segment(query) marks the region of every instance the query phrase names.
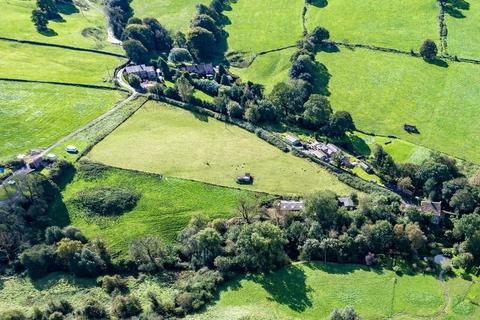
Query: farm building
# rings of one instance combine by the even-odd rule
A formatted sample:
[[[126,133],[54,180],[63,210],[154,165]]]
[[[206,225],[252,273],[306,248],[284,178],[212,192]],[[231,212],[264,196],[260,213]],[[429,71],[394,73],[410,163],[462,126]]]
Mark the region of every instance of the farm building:
[[[364,171],[368,173],[372,173],[373,171],[371,167],[366,163],[362,161],[359,164],[360,168],[364,170]]]
[[[181,67],[182,69],[183,70],[191,74],[194,74],[205,78],[212,79],[214,78],[216,73],[215,70],[214,66],[210,63],[208,64],[201,64],[185,65]]]
[[[300,146],[301,144],[300,140],[296,137],[291,135],[288,135],[286,138],[287,143],[288,143],[293,146]]]
[[[141,65],[135,65],[127,66],[124,71],[128,74],[134,74],[141,78],[143,80],[156,80],[157,76],[157,74],[153,66],[147,66],[143,64]]]
[[[342,151],[338,148],[338,147],[330,143],[326,144],[324,143],[320,143],[317,145],[317,149],[323,152],[329,157],[333,156],[332,155]]]
[[[431,213],[432,215],[432,223],[439,224],[444,215],[444,211],[443,213],[442,208],[441,202],[435,202],[428,200],[424,200],[422,201],[421,202],[420,209],[422,213]]]
[[[305,208],[305,204],[303,200],[298,201],[288,200],[282,200],[278,202],[277,206],[276,206],[278,211],[283,214],[290,212],[296,212],[301,211]]]
[[[356,206],[353,200],[349,197],[339,197],[338,200],[339,204],[349,210],[351,210],[355,209]]]
[[[236,178],[236,182],[239,184],[252,184],[254,179],[253,176],[252,177],[250,173],[246,173],[242,176],[239,176]]]
[[[404,124],[404,130],[408,132],[409,133],[419,133],[419,132],[416,126],[414,125],[408,124]]]
[[[324,161],[328,160],[328,157],[323,151],[319,150],[314,150],[314,151],[310,153],[317,158]]]

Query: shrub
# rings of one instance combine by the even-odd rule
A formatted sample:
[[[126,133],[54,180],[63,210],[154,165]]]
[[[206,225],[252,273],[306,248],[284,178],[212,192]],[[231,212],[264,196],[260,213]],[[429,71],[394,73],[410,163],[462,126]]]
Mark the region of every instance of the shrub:
[[[281,139],[277,136],[263,129],[259,128],[260,129],[255,130],[255,134],[260,138],[266,141],[270,144],[275,146],[285,152],[289,152],[289,149],[286,143]]]
[[[62,299],[54,301],[50,301],[47,305],[45,312],[46,314],[50,316],[56,313],[58,313],[61,315],[67,315],[73,312],[73,306],[67,301],[63,299]]]
[[[227,105],[227,109],[228,115],[232,118],[242,118],[243,114],[243,109],[238,102],[233,101],[229,101]]]
[[[64,315],[60,312],[55,312],[49,315],[48,320],[61,320],[65,319]]]
[[[33,278],[39,278],[43,276],[50,271],[54,271],[57,267],[55,263],[55,248],[45,245],[36,245],[26,250],[21,254],[20,259],[21,262],[27,270],[28,274]]]
[[[49,177],[55,184],[59,184],[62,180],[65,177],[69,175],[73,175],[75,169],[73,165],[69,162],[65,160],[61,160],[55,161],[51,166],[49,172]]]
[[[52,227],[48,227],[45,231],[45,243],[49,245],[54,244],[58,242],[62,239],[64,238],[64,234],[62,230],[57,226],[50,226]]]
[[[428,39],[423,42],[423,43],[420,49],[420,55],[426,60],[433,60],[436,58],[438,51],[437,47],[434,41]]]
[[[134,74],[130,74],[126,76],[126,78],[127,82],[134,88],[139,88],[141,83],[141,78],[138,76]]]
[[[5,320],[26,320],[27,318],[21,311],[17,310],[13,310],[5,313],[0,314],[0,319]]]
[[[193,60],[193,59],[190,53],[187,49],[183,48],[173,48],[170,52],[168,58],[170,60],[175,63],[189,62]]]
[[[121,319],[126,319],[137,316],[142,312],[142,308],[140,302],[137,297],[129,296],[117,296],[114,301],[112,307],[112,311],[113,315]]]
[[[102,277],[98,282],[105,291],[110,294],[114,292],[114,291],[122,293],[124,293],[128,291],[128,287],[125,279],[118,275],[108,276],[109,275]]]
[[[89,213],[105,216],[112,215],[118,215],[126,211],[133,209],[140,197],[140,194],[124,188],[116,187],[95,187],[93,188],[85,189],[77,193],[73,200],[74,204],[81,208],[85,209]]]
[[[102,178],[104,174],[107,170],[108,168],[104,165],[93,162],[81,160],[79,164],[78,170],[78,174],[81,179],[88,180],[93,180]]]
[[[217,96],[220,88],[220,85],[216,82],[212,80],[206,79],[192,79],[192,83],[196,89],[198,89],[212,96]]]
[[[93,319],[91,320],[98,319],[108,319],[108,314],[104,306],[99,303],[99,302],[92,300],[88,300],[82,310],[81,313],[84,318],[88,320]]]

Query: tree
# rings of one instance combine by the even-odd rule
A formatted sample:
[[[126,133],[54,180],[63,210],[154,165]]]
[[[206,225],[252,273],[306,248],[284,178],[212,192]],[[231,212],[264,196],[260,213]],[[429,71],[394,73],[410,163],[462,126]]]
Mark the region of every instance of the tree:
[[[138,75],[134,74],[128,74],[126,77],[126,79],[129,85],[134,88],[139,89],[141,86],[141,79]]]
[[[151,17],[147,17],[143,19],[143,23],[153,32],[155,40],[155,49],[160,52],[164,52],[168,53],[172,49],[173,45],[173,41],[167,29],[161,25],[157,19]]]
[[[242,225],[237,239],[235,248],[236,254],[236,259],[239,265],[244,269],[250,271],[268,271],[285,265],[288,259],[283,249],[283,247],[287,242],[283,235],[281,230],[276,226],[268,222],[254,222],[256,223]]]
[[[190,102],[193,96],[194,87],[190,84],[189,80],[184,76],[182,75],[176,80],[175,85],[179,95],[184,102]]]
[[[405,233],[411,245],[411,248],[416,252],[424,247],[427,241],[427,238],[419,226],[418,223],[408,223],[405,228]]]
[[[420,55],[426,60],[433,60],[436,58],[438,51],[437,47],[434,41],[428,39],[423,42],[423,43],[420,49]]]
[[[325,227],[328,227],[332,225],[334,221],[336,213],[339,207],[338,202],[336,196],[333,192],[329,191],[319,191],[321,192],[316,192],[306,197],[305,204],[305,209],[304,211],[307,216]]]
[[[98,301],[92,300],[88,300],[86,301],[85,305],[81,311],[82,316],[87,320],[106,319],[108,319],[108,314],[104,306],[99,303]]]
[[[37,8],[41,10],[41,11],[45,13],[47,19],[55,19],[59,17],[58,9],[57,8],[54,0],[37,0]]]
[[[317,27],[319,26],[315,27],[313,31],[308,35],[308,39],[312,44],[316,46],[320,45],[323,41],[324,41],[330,38],[329,32],[328,30],[322,27]]]
[[[170,52],[168,58],[171,61],[175,63],[190,62],[193,60],[193,59],[190,53],[187,49],[183,48],[173,48]]]
[[[214,259],[222,252],[222,248],[223,240],[219,233],[213,228],[207,227],[196,234],[192,239],[193,246],[192,263],[198,266],[213,266]]]
[[[187,42],[189,50],[195,57],[197,59],[201,61],[206,61],[212,58],[216,46],[216,42],[215,37],[212,32],[200,27],[195,27],[190,29],[189,33],[187,35]]]
[[[112,306],[112,313],[120,319],[129,319],[136,316],[140,315],[142,311],[142,307],[139,299],[133,296],[116,296]]]
[[[235,101],[229,101],[226,106],[228,115],[232,118],[242,118],[243,114],[243,109],[239,103]]]
[[[380,174],[388,180],[392,181],[396,178],[397,174],[397,167],[392,157],[384,150],[382,146],[376,145],[375,149],[372,163],[375,168],[380,172]]]
[[[286,117],[297,113],[303,111],[303,105],[309,93],[303,85],[304,81],[299,80],[298,81],[282,82],[276,84],[273,89],[269,97],[269,98],[278,111],[278,114],[282,114]]]
[[[207,30],[211,32],[214,36],[216,41],[218,42],[221,38],[221,30],[217,25],[214,19],[212,19],[209,15],[203,14],[198,14],[200,15],[196,15],[192,21],[191,26],[192,28],[199,27]]]
[[[312,94],[306,102],[305,102],[304,106],[305,112],[304,110],[303,116],[304,120],[311,126],[317,129],[321,129],[329,123],[330,118],[332,114],[332,109],[330,103],[326,97],[316,94]]]
[[[338,310],[340,309],[335,308],[330,315],[328,319],[329,320],[361,320],[361,318],[351,306],[347,306],[343,309]]]
[[[239,201],[239,203],[236,210],[238,216],[242,217],[245,222],[249,224],[253,222],[253,218],[258,214],[259,207],[258,203],[255,199],[248,197],[241,197]]]
[[[372,225],[365,225],[362,229],[363,234],[365,235],[367,240],[367,244],[374,253],[385,252],[385,250],[391,247],[393,239],[393,230],[392,226],[389,222],[384,220],[381,220]]]
[[[330,119],[328,133],[333,136],[339,137],[343,137],[346,132],[355,130],[356,128],[349,112],[343,111],[336,111]]]
[[[133,24],[129,24],[125,30],[122,36],[123,40],[129,40],[127,39],[137,40],[141,42],[144,47],[148,50],[155,50],[155,39],[154,34],[147,26],[143,25]]]
[[[145,47],[140,41],[136,40],[128,39],[130,40],[123,41],[122,45],[127,54],[128,57],[135,63],[144,63],[148,61],[148,57],[149,57],[148,51]]]
[[[132,258],[138,266],[139,270],[147,272],[157,272],[163,270],[167,264],[168,265],[175,264],[176,256],[172,254],[161,240],[156,237],[151,236],[147,237],[143,237],[133,240],[129,245],[129,251]]]
[[[462,189],[457,191],[456,191],[454,195],[452,197],[449,203],[449,205],[457,211],[461,212],[462,213],[472,212],[475,207],[476,203],[476,201],[471,192],[467,189]]]
[[[28,274],[34,279],[39,278],[52,271],[56,269],[55,260],[55,250],[53,247],[44,245],[36,245],[26,250],[22,253],[20,257],[20,261],[27,270]]]
[[[46,13],[40,9],[38,8],[37,8],[32,11],[32,14],[31,19],[38,31],[42,32],[47,30],[48,23],[48,19]]]

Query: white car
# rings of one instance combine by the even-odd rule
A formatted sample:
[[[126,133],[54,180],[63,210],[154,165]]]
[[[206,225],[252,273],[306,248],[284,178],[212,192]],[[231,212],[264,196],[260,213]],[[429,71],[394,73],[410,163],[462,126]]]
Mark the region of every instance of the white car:
[[[77,147],[73,146],[68,146],[65,148],[66,152],[71,153],[77,153],[78,151]]]

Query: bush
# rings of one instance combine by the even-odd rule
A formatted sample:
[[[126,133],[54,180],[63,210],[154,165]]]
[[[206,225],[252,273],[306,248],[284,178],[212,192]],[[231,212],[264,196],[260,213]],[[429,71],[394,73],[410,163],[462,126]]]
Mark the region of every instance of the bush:
[[[43,276],[49,272],[53,271],[57,269],[55,262],[55,250],[53,247],[45,245],[36,245],[26,250],[21,254],[20,259],[21,262],[27,270],[28,274],[34,279],[39,278]]]
[[[193,60],[193,59],[190,53],[187,49],[183,48],[173,48],[170,52],[168,58],[170,60],[175,63],[190,62]]]
[[[75,170],[74,166],[69,162],[65,160],[61,160],[55,161],[51,166],[49,172],[49,177],[54,183],[58,185],[60,183],[61,183],[64,178],[65,177],[69,175],[74,175],[73,174]]]
[[[105,172],[107,172],[108,168],[104,165],[93,162],[82,160],[79,164],[78,170],[78,174],[81,179],[88,180],[94,180],[102,178]]]
[[[233,101],[229,101],[227,105],[227,112],[230,118],[242,118],[243,114],[243,109],[238,102]]]
[[[200,90],[212,96],[217,96],[220,88],[220,85],[216,82],[212,80],[204,79],[192,79],[191,83],[192,83],[195,88]]]
[[[142,311],[142,307],[138,298],[131,296],[117,296],[114,301],[112,307],[112,314],[120,319],[126,319],[140,315]]]
[[[54,301],[50,301],[47,305],[45,313],[50,316],[56,313],[58,313],[61,315],[67,315],[73,312],[73,306],[67,301],[63,299],[59,299],[61,300]]]
[[[141,80],[142,79],[138,76],[134,74],[130,74],[126,76],[126,78],[127,82],[134,88],[140,88]]]
[[[27,318],[22,312],[17,310],[13,310],[5,313],[0,314],[0,319],[5,320],[26,320]]]
[[[255,134],[260,138],[266,141],[270,144],[277,147],[283,151],[288,153],[290,149],[289,149],[287,145],[282,139],[275,135],[263,129],[258,128],[260,129],[255,130]]]
[[[91,320],[98,319],[108,319],[108,314],[104,306],[99,303],[99,302],[92,300],[88,300],[82,310],[81,313],[84,318],[88,320],[93,319]]]
[[[107,293],[111,294],[114,292],[124,293],[128,291],[128,287],[125,279],[118,275],[108,276],[109,275],[102,277],[98,282],[101,286]]]
[[[88,213],[105,216],[114,215],[118,215],[126,211],[133,209],[140,197],[140,194],[124,188],[116,187],[95,187],[93,188],[85,189],[77,193],[73,200],[74,204],[81,208],[85,209]]]

